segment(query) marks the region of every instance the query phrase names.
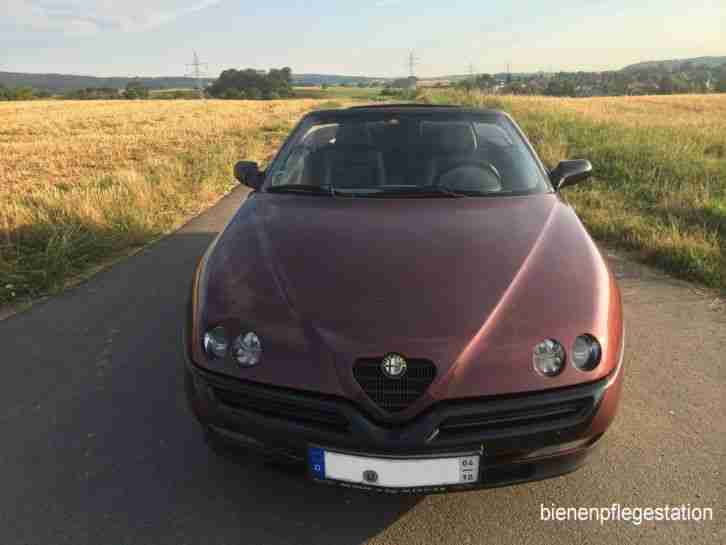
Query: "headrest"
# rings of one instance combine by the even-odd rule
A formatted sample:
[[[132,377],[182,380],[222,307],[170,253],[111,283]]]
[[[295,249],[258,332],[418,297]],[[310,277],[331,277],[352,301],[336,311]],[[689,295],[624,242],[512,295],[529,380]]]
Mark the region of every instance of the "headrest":
[[[311,154],[306,161],[306,165],[309,169],[309,174],[316,184],[323,185],[331,184],[343,188],[363,188],[377,186],[385,184],[385,173],[382,154],[375,150],[358,146],[341,146],[337,144],[324,147]]]
[[[361,146],[362,147],[370,147],[372,144],[370,134],[365,124],[366,123],[340,124],[336,134],[336,145],[340,146],[353,147]]]
[[[476,138],[471,124],[463,122],[435,122],[423,121],[420,126],[423,145],[426,151],[438,154],[468,154],[474,152],[477,147]]]

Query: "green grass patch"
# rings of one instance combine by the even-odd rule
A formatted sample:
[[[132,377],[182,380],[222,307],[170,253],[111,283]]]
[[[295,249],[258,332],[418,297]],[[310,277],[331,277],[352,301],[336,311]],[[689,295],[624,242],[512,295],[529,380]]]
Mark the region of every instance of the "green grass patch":
[[[329,99],[340,99],[370,101],[374,101],[381,100],[380,95],[383,88],[371,87],[365,88],[351,87],[331,86],[324,89],[320,87],[295,87],[293,91],[296,98]]]
[[[271,158],[300,116],[319,105],[314,101],[115,101],[18,103],[6,108],[5,138],[0,138],[0,306],[22,304],[55,292],[172,231],[205,209],[238,184],[231,173],[234,163],[240,159],[255,160],[264,165]]]
[[[226,142],[164,160],[150,160],[133,171],[82,180],[72,185],[51,186],[14,200],[15,216],[24,219],[22,225],[8,232],[5,240],[0,240],[0,304],[29,300],[61,290],[69,279],[80,277],[100,263],[126,254],[179,227],[187,218],[192,217],[236,185],[231,173],[231,165],[240,157],[246,156],[244,139],[236,142]],[[249,135],[250,142],[259,137],[257,132]]]

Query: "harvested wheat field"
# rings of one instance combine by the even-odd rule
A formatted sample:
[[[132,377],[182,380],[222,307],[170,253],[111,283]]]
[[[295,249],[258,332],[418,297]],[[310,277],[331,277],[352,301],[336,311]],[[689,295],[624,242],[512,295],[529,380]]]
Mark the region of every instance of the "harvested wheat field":
[[[262,160],[274,150],[273,138],[260,137],[259,130],[269,133],[283,132],[305,112],[315,107],[321,101],[311,100],[281,101],[158,101],[57,101],[11,102],[0,104],[0,178],[3,190],[27,189],[61,183],[75,184],[80,180],[136,170],[145,164],[196,151],[203,147],[231,143],[242,147],[257,160]]]
[[[271,101],[154,101],[41,101],[0,103],[0,304],[25,300],[59,289],[68,281],[106,260],[125,254],[173,229],[214,202],[236,184],[230,173],[235,161],[244,158],[266,162],[294,123],[307,111],[330,103],[317,100]]]

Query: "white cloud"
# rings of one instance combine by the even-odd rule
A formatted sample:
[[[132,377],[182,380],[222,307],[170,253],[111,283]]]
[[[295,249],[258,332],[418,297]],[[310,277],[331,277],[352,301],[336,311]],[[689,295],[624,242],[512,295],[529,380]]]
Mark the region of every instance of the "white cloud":
[[[148,30],[172,21],[181,16],[196,12],[221,2],[223,0],[125,0],[121,1],[107,0],[4,0],[4,26],[10,25],[24,30],[60,32],[66,34],[90,34],[104,30],[117,30],[129,32]]]

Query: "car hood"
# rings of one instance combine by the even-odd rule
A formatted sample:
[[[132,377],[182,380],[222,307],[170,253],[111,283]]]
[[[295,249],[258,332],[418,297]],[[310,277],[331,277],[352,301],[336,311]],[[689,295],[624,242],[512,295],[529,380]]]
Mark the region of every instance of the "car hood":
[[[287,206],[289,202],[275,202],[263,207],[259,216],[258,232],[266,255],[294,308],[320,330],[351,340],[386,343],[381,349],[396,350],[391,343],[398,339],[419,339],[437,341],[473,334],[490,313],[533,248],[555,204],[554,199],[538,200],[535,207],[523,199],[451,200],[351,199],[330,207],[330,199],[305,199],[304,205]]]
[[[565,344],[584,331],[606,337],[612,285],[602,258],[572,210],[554,194],[513,197],[453,199],[346,199],[258,194],[249,199],[223,233],[210,259],[205,321],[226,324],[232,329],[254,328],[266,341],[265,354],[271,362],[250,370],[233,370],[255,380],[354,397],[361,395],[350,370],[357,357],[377,357],[392,352],[435,361],[439,375],[428,395],[433,398],[462,397],[533,390],[582,381],[584,377],[565,372],[553,379],[543,379],[532,370],[531,355],[533,343],[552,336]]]

